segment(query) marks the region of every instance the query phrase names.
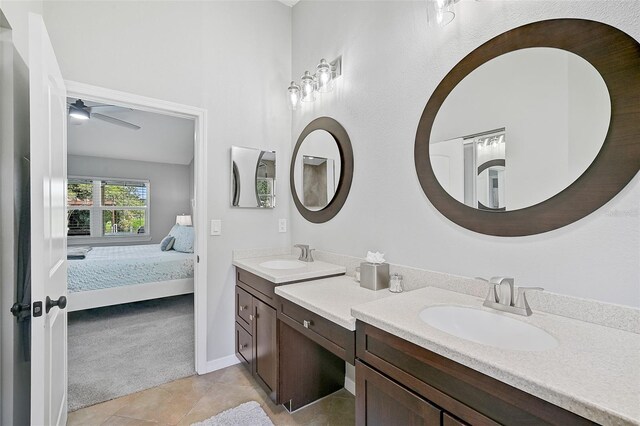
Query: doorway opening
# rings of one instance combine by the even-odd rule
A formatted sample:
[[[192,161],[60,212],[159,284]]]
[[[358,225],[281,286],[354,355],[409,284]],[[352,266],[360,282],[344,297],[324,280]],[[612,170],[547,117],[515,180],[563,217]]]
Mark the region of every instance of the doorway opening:
[[[206,261],[206,234],[205,110],[73,82],[66,82],[69,114],[67,138],[68,151],[67,162],[68,330],[68,406],[70,411],[162,384],[178,378],[204,372],[206,361]]]

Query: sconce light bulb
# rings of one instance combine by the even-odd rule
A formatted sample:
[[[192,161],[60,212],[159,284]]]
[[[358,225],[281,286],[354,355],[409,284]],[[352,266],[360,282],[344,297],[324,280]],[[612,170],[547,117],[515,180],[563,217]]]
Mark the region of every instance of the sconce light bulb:
[[[301,91],[302,96],[301,100],[304,102],[311,102],[315,100],[315,82],[314,78],[309,71],[305,71],[305,73],[301,79]]]
[[[321,59],[316,72],[317,78],[318,92],[323,93],[329,92],[333,89],[332,72],[331,67],[325,59]]]
[[[290,107],[292,110],[296,110],[298,105],[299,105],[300,99],[300,87],[296,83],[292,81],[288,89]]]

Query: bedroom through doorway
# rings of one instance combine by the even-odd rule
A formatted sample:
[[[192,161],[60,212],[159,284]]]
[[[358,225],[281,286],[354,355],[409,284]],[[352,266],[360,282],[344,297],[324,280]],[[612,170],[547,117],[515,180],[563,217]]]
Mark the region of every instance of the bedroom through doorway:
[[[197,198],[203,191],[198,189],[198,153],[198,118],[175,112],[160,111],[128,101],[126,95],[92,87],[99,94],[69,92],[67,100],[68,114],[67,155],[68,339],[68,408],[72,411],[143,390],[195,374],[198,369],[197,315],[198,279],[203,279],[198,262],[204,238],[198,239],[201,230]],[[154,100],[135,97],[150,104]]]

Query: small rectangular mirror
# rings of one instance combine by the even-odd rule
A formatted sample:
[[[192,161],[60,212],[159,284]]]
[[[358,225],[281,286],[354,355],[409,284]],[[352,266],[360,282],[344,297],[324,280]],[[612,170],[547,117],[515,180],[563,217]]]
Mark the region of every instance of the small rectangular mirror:
[[[276,186],[276,153],[273,151],[232,146],[231,151],[231,207],[254,208],[274,208],[276,204],[275,190]]]

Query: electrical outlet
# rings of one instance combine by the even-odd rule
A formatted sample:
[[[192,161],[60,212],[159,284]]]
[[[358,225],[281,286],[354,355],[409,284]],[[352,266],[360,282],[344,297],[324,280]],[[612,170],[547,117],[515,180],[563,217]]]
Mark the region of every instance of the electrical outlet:
[[[287,231],[287,219],[286,219],[282,218],[284,219],[279,219],[278,229],[280,233],[286,233]]]
[[[217,236],[221,235],[222,231],[222,224],[221,220],[211,220],[211,229],[210,234],[213,236]]]

